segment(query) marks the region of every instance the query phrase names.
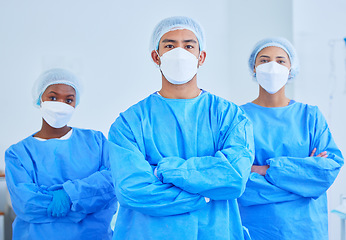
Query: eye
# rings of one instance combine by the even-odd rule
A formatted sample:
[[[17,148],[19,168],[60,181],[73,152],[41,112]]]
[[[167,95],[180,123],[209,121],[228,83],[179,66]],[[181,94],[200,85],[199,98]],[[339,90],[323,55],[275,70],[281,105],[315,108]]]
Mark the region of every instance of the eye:
[[[69,104],[71,104],[73,101],[73,99],[66,99],[66,103]]]
[[[193,49],[195,47],[191,45],[186,45],[185,48],[189,49]]]
[[[167,44],[169,45],[165,45],[165,48],[169,48],[170,49],[175,47],[171,44]]]
[[[260,61],[261,63],[265,63],[270,62],[266,59],[261,59]]]
[[[278,60],[277,62],[280,64],[285,64],[285,61],[283,60]]]
[[[54,96],[51,96],[49,97],[50,101],[56,101],[58,99]]]

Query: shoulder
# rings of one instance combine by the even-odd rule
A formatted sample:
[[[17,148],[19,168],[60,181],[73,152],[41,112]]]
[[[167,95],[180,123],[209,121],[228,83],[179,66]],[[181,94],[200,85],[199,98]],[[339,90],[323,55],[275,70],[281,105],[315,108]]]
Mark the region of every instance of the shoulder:
[[[296,102],[292,105],[294,112],[291,113],[296,115],[294,116],[296,116],[298,120],[300,115],[301,121],[306,121],[306,123],[308,123],[310,127],[320,127],[324,128],[328,127],[328,125],[324,116],[320,110],[318,106],[306,104],[304,103]]]
[[[243,120],[248,121],[248,119],[245,114],[243,110],[237,105],[236,104],[218,96],[209,93],[209,97],[211,102],[211,108],[219,117],[221,121],[225,121],[231,123],[237,123],[243,121]]]
[[[204,93],[207,94],[207,97],[211,104],[211,106],[215,107],[219,110],[227,110],[236,111],[240,110],[238,106],[232,102],[229,101],[223,98],[216,95],[212,94],[208,92]]]
[[[94,139],[97,141],[103,141],[105,138],[104,134],[100,131],[91,129],[85,129],[77,128],[73,127],[73,131],[75,132],[71,133],[78,139],[79,142],[82,139],[87,140]]]
[[[255,104],[254,104],[250,102],[247,103],[242,105],[239,107],[245,111],[249,110],[255,107]]]
[[[22,148],[24,146],[31,144],[32,140],[33,140],[33,136],[35,133],[31,135],[16,143],[11,145],[8,149],[15,149]]]
[[[145,111],[151,108],[151,107],[153,103],[158,101],[159,100],[159,96],[155,96],[155,94],[151,94],[151,95],[135,104],[130,107],[126,110],[124,112],[120,113],[120,116],[127,117],[129,116],[140,115]]]
[[[125,111],[120,113],[118,117],[115,120],[111,127],[112,128],[119,125],[120,124],[124,124],[125,122],[126,126],[129,122],[136,124],[140,122],[145,113],[150,111],[154,104],[160,101],[160,97],[155,95],[156,94],[151,94],[146,98],[131,106],[126,110]]]
[[[6,158],[10,155],[20,155],[23,153],[30,154],[30,150],[34,144],[32,135],[30,135],[30,136],[10,146],[5,152],[5,160],[6,162]]]
[[[318,117],[323,115],[318,107],[319,106],[311,105],[299,102],[295,102],[292,106],[298,111],[299,111],[306,114],[307,116],[314,117]]]

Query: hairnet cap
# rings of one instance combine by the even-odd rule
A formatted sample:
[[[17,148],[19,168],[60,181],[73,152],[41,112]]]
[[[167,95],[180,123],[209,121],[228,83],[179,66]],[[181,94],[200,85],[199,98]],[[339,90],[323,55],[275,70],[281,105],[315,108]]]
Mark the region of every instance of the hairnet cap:
[[[290,72],[288,80],[292,80],[296,77],[299,72],[299,62],[298,57],[296,51],[294,47],[287,39],[279,37],[273,37],[271,38],[267,38],[260,41],[255,45],[253,49],[249,58],[248,64],[250,69],[250,71],[253,75],[255,65],[255,61],[258,54],[261,50],[267,47],[273,46],[282,48],[288,55],[290,60],[291,66]]]
[[[70,86],[74,88],[76,92],[76,107],[79,103],[80,97],[80,92],[81,88],[79,80],[73,73],[64,69],[57,68],[53,68],[44,72],[39,76],[34,85],[32,90],[33,100],[34,106],[39,107],[41,103],[41,97],[45,90],[50,86],[56,84],[65,84]]]
[[[154,50],[158,50],[160,40],[164,34],[174,29],[186,29],[192,31],[195,35],[198,41],[200,51],[206,50],[205,49],[205,38],[204,31],[199,23],[198,23],[194,20],[190,18],[182,16],[174,16],[176,17],[172,17],[164,19],[157,24],[153,32],[150,44],[150,52]]]

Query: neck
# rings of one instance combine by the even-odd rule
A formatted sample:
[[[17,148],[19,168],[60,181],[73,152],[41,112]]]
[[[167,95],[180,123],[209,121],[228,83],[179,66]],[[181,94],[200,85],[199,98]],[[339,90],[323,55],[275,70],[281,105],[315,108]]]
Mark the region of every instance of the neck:
[[[271,94],[266,91],[260,86],[259,94],[258,98],[252,102],[256,104],[265,107],[284,107],[289,105],[290,99],[286,97],[285,92],[285,86],[279,90],[279,91],[274,94]]]
[[[197,76],[195,75],[193,79],[186,83],[181,85],[171,84],[162,74],[162,87],[160,91],[159,92],[162,97],[174,99],[189,99],[197,97],[200,93],[202,91],[198,88],[197,83]]]
[[[34,135],[34,137],[37,137],[45,139],[60,138],[68,133],[71,129],[72,128],[67,126],[67,125],[61,128],[55,128],[51,127],[48,123],[47,124],[43,118],[42,123],[42,125],[41,130]]]

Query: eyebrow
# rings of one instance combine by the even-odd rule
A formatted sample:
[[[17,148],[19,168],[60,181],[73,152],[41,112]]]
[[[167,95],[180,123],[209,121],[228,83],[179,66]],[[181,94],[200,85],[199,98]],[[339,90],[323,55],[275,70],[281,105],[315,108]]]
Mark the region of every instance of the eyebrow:
[[[57,95],[59,94],[53,91],[50,91],[48,94],[52,93]],[[71,94],[66,97],[75,97],[75,95],[73,94]]]
[[[261,55],[260,58],[264,57],[269,58],[271,57],[266,55]],[[275,58],[282,58],[286,59],[286,57],[282,56],[278,56]]]
[[[190,39],[182,41],[186,43],[187,42],[189,42],[196,43],[197,45],[197,41],[193,39]]]
[[[197,41],[193,39],[186,39],[188,40],[183,40],[184,43],[186,43],[190,42],[198,44],[197,43]],[[178,41],[171,39],[165,39],[161,42],[165,43],[167,42],[171,42],[175,43]]]

